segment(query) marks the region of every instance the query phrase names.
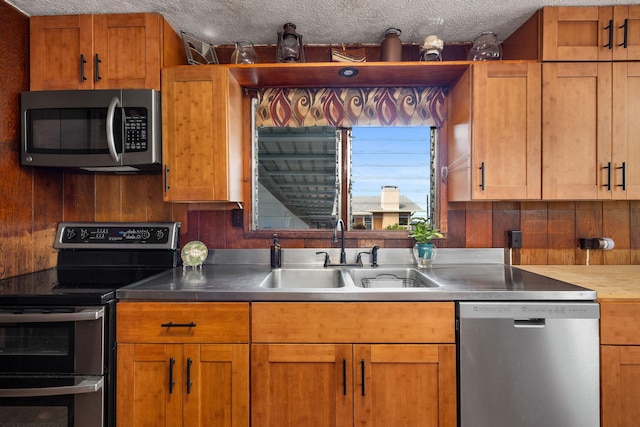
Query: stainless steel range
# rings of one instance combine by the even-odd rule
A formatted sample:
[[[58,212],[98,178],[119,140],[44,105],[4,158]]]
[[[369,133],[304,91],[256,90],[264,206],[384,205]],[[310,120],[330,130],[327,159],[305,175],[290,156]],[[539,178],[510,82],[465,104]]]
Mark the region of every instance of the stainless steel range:
[[[0,281],[0,427],[15,426],[96,427],[115,426],[115,293],[118,288],[178,266],[179,256],[179,223],[59,223],[54,247],[59,250],[56,268],[7,279]]]

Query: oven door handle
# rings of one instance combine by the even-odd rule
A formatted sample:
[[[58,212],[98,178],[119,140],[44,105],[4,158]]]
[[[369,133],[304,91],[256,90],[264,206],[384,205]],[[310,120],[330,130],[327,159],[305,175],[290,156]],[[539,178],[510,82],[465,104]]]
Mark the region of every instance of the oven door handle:
[[[89,377],[82,380],[79,384],[71,386],[51,387],[20,388],[14,389],[0,389],[0,397],[4,398],[7,397],[40,397],[49,396],[72,395],[98,392],[103,386],[104,379],[101,377]]]
[[[0,323],[31,323],[62,322],[90,321],[99,319],[104,316],[104,307],[98,308],[88,308],[77,312],[67,313],[25,313],[21,314],[7,313],[0,313]]]

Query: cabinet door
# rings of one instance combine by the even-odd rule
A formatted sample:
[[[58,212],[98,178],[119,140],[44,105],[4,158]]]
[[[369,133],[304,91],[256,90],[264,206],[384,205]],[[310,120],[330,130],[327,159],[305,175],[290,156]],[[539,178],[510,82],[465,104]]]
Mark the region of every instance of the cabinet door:
[[[164,68],[163,73],[162,91],[163,95],[163,154],[165,186],[164,200],[190,202],[223,201],[238,202],[242,201],[242,177],[243,173],[242,156],[242,94],[239,86],[226,67],[214,66]]]
[[[30,90],[56,90],[93,89],[93,15],[62,15],[60,16],[34,16],[30,18]]]
[[[119,344],[117,362],[117,395],[116,400],[117,410],[116,417],[118,427],[152,426],[157,427],[182,425],[182,387],[185,379],[182,361],[182,344]]]
[[[455,427],[457,423],[456,406],[456,358],[455,345],[354,345],[355,388],[354,393],[355,425],[377,426],[381,427],[394,426]]]
[[[610,178],[613,174],[611,167],[611,96],[611,63],[544,63],[543,68],[543,101],[542,106],[543,124],[542,151],[543,155],[542,190],[542,198],[547,200],[558,199],[572,200],[589,199],[610,199],[612,184]]]
[[[473,65],[474,82],[473,95],[473,148],[472,199],[541,199],[541,66],[537,63],[506,64],[502,63],[482,63]]]
[[[636,427],[640,418],[640,380],[640,346],[601,346],[601,382],[602,386],[601,397],[602,427]]]
[[[161,16],[156,14],[106,14],[94,16],[94,50],[99,60],[96,64],[97,69],[95,86],[97,89],[120,88],[130,89],[135,88],[146,88],[160,90],[161,49]]]
[[[623,199],[636,200],[640,199],[640,143],[640,129],[637,123],[637,119],[640,115],[640,63],[636,62],[613,63],[613,117],[612,140],[613,147],[612,152],[612,175],[613,179],[612,190],[614,199]]]
[[[252,356],[251,397],[252,413],[251,426],[256,427],[270,426],[275,427],[289,426],[322,427],[353,426],[352,346],[348,344],[335,345],[331,344],[252,344]]]
[[[191,344],[184,346],[184,351],[182,363],[186,370],[184,386],[184,426],[203,427],[247,427],[249,423],[249,355],[248,344],[223,344],[199,345]]]
[[[615,36],[614,35],[613,60],[640,60],[640,6],[636,5],[630,5],[628,6],[613,6],[614,19],[613,17]]]
[[[542,61],[606,61],[612,59],[614,43],[613,36],[615,32],[613,25],[613,8],[609,7],[585,6],[587,7],[547,7],[543,8],[542,55]],[[612,49],[607,47],[610,42]],[[611,32],[608,28],[611,23]]]

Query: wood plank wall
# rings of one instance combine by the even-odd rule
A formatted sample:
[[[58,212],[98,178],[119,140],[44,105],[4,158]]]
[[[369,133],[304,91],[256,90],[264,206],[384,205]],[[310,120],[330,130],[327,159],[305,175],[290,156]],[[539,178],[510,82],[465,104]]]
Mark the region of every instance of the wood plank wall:
[[[0,278],[18,275],[53,267],[57,261],[57,255],[52,246],[54,241],[57,224],[61,221],[166,221],[185,219],[187,206],[166,204],[162,200],[162,175],[128,176],[86,175],[67,173],[54,169],[21,167],[19,157],[19,119],[20,93],[29,89],[29,19],[3,0],[0,0],[0,28],[4,29],[0,40],[0,140],[0,167],[2,178],[0,182]]]
[[[241,228],[231,227],[231,212],[162,202],[162,181],[160,175],[127,176],[83,175],[39,168],[26,168],[19,165],[19,93],[28,89],[28,18],[4,1],[0,0],[0,28],[6,29],[0,40],[0,164],[0,278],[13,276],[52,267],[56,262],[56,253],[52,248],[57,222],[62,221],[182,221],[182,242],[198,239],[211,248],[267,248],[272,240],[263,233],[257,237]],[[613,251],[590,251],[589,260],[590,264],[640,264],[640,201],[621,201],[617,202],[496,202],[450,203],[448,207],[448,237],[437,243],[441,247],[505,247],[507,229],[520,229],[523,233],[523,249],[514,251],[513,258],[515,264],[585,264],[587,253],[576,248],[578,237],[612,237],[617,245]],[[374,235],[348,233],[348,247],[410,247],[413,243],[411,239]],[[316,247],[331,247],[330,231],[313,238],[281,235],[280,239],[285,248]],[[231,49],[219,51],[221,62],[228,61]],[[320,60],[329,54],[327,48],[318,54]],[[411,49],[408,54],[412,59],[416,52]],[[456,56],[464,56],[462,47]],[[265,52],[265,59],[274,52]]]
[[[521,230],[523,235],[523,248],[513,250],[513,264],[554,264],[581,265],[587,263],[587,251],[577,249],[579,237],[611,237],[615,243],[615,249],[610,251],[589,251],[588,258],[589,264],[640,264],[640,201],[596,201],[592,202],[457,202],[448,204],[448,235],[437,243],[438,247],[459,248],[506,248],[506,231],[511,230]],[[187,240],[201,240],[210,247],[221,248],[269,248],[271,239],[265,236],[253,237],[241,228],[231,227],[231,211],[193,210],[188,213],[189,230],[183,238]],[[376,244],[387,248],[412,247],[412,239],[396,238],[367,237],[366,232],[347,233],[346,247],[359,247],[368,248]],[[279,239],[284,248],[331,247],[331,234],[328,230],[325,235],[317,237],[289,237],[285,234],[279,234]]]

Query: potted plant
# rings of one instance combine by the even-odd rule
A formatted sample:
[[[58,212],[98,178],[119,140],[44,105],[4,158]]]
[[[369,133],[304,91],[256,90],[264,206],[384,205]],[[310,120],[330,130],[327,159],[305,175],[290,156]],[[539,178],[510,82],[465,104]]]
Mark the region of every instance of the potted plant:
[[[429,268],[436,254],[436,246],[430,241],[434,238],[442,238],[443,234],[437,229],[432,227],[430,220],[423,218],[415,218],[412,222],[412,229],[409,237],[414,238],[416,242],[413,248],[414,255],[418,264],[418,268]]]

